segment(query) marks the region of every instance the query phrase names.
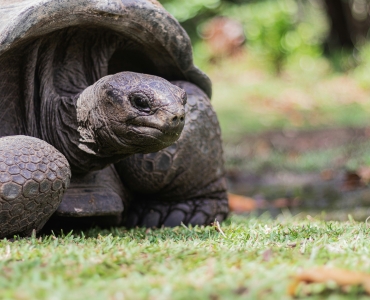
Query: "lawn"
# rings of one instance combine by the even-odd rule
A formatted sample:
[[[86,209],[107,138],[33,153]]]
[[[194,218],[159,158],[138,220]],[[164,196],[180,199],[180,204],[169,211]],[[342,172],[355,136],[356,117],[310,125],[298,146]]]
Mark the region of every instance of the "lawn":
[[[90,299],[154,299],[292,299],[287,290],[298,273],[320,265],[365,273],[370,271],[370,228],[368,222],[358,222],[341,205],[338,209],[344,222],[327,221],[328,213],[312,217],[305,214],[292,216],[287,210],[274,219],[266,213],[258,217],[253,214],[241,216],[233,215],[221,225],[224,235],[213,227],[184,227],[153,229],[96,228],[84,231],[0,240],[0,299]],[[358,49],[354,66],[337,72],[333,58],[292,52],[278,73],[272,72],[264,56],[247,44],[237,56],[211,62],[202,43],[195,43],[195,62],[209,75],[213,82],[213,104],[218,114],[223,135],[227,173],[265,176],[278,174],[289,179],[288,187],[263,183],[261,190],[246,181],[242,183],[246,196],[262,196],[271,201],[282,199],[288,194],[293,198],[305,198],[305,186],[293,186],[291,178],[301,179],[298,175],[315,173],[327,195],[327,183],[322,184],[322,171],[331,172],[334,178],[370,165],[369,135],[370,94],[370,46]],[[300,137],[302,131],[315,131],[327,128],[340,129],[349,127],[362,128],[365,132],[358,141],[354,137],[340,145],[333,143],[326,147],[318,147],[316,143],[301,147],[287,138]],[[296,297],[300,299],[368,299],[363,286],[340,287],[332,282],[298,286]],[[362,212],[361,219],[366,219],[368,211],[345,195],[340,201]],[[273,139],[263,135],[273,131],[283,133],[283,137],[288,139],[285,144],[273,143]],[[315,190],[307,201],[321,209],[321,198]],[[338,60],[348,60],[344,53]],[[370,183],[370,172],[365,179]]]
[[[299,271],[322,265],[366,272],[370,267],[369,251],[370,247],[369,235],[370,229],[366,223],[357,223],[351,217],[345,222],[326,222],[310,217],[293,217],[286,213],[273,220],[269,216],[252,217],[233,216],[221,225],[225,237],[213,227],[178,227],[171,229],[137,229],[113,228],[108,230],[92,229],[88,231],[1,241],[0,252],[0,264],[2,272],[2,278],[0,282],[0,299],[195,299],[290,299],[287,293],[287,288],[292,282],[292,277]],[[297,291],[297,295],[306,299],[365,299],[366,295],[361,287],[356,286],[344,289],[337,287],[332,281],[326,284],[300,285]]]

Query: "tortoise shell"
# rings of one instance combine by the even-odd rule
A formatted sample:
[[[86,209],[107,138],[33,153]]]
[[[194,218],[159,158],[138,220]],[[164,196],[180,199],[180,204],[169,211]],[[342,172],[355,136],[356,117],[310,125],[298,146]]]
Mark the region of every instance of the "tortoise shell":
[[[208,77],[193,64],[191,43],[189,37],[177,21],[156,0],[0,0],[0,123],[0,136],[22,134],[40,137],[38,125],[38,115],[48,113],[42,110],[40,85],[44,84],[44,77],[52,78],[46,84],[53,84],[56,92],[60,96],[76,94],[106,75],[124,71],[130,71],[156,75],[169,80],[185,80],[195,84],[203,90],[207,95],[211,97],[211,83]],[[53,65],[48,72],[44,72],[40,65],[48,63]],[[61,81],[65,82],[63,86],[57,85]]]

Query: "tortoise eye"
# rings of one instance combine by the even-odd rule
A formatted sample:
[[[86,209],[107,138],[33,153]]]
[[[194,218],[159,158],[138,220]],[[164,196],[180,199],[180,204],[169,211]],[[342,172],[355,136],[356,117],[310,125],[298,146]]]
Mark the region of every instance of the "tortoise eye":
[[[146,95],[139,94],[135,94],[130,97],[130,98],[132,105],[138,109],[139,110],[147,112],[150,111],[150,105],[149,100]]]

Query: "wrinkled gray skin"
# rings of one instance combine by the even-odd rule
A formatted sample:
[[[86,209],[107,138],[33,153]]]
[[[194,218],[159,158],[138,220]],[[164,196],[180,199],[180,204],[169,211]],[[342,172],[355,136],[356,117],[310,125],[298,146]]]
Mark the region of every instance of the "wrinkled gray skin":
[[[42,22],[24,33],[31,35],[24,41],[15,38],[18,32],[2,34],[4,27],[0,28],[0,237],[16,234],[29,234],[33,229],[40,230],[48,219],[53,216],[47,224],[62,226],[97,225],[157,226],[174,226],[182,224],[207,225],[216,219],[221,221],[226,217],[228,210],[219,124],[206,93],[210,96],[210,85],[207,77],[192,65],[190,42],[177,22],[158,5],[146,0],[122,0],[123,6],[114,0],[108,4],[87,0],[53,2],[32,0],[36,5],[27,10],[30,15],[20,14],[20,18],[29,16],[28,22],[38,22],[49,15],[39,15],[46,10],[52,13],[65,4],[63,15],[80,25],[76,27],[53,23],[40,30],[47,22]],[[145,35],[136,39],[130,39],[130,31],[134,35]],[[114,13],[100,14],[105,8]],[[12,50],[3,52],[3,44]],[[87,19],[92,25],[84,25]],[[104,5],[97,9],[96,3]],[[98,27],[99,21],[105,25]]]
[[[113,75],[109,75],[102,78],[93,85],[85,89],[80,95],[65,99],[68,104],[68,109],[60,107],[55,108],[59,113],[55,122],[70,127],[67,134],[63,130],[57,131],[49,127],[50,132],[46,132],[46,140],[57,144],[59,141],[59,148],[67,148],[64,152],[74,172],[83,173],[93,170],[99,170],[111,163],[115,163],[132,154],[154,152],[164,148],[170,145],[179,138],[185,122],[185,106],[187,97],[185,91],[159,77],[129,72],[123,72]],[[64,120],[67,114],[68,121]]]

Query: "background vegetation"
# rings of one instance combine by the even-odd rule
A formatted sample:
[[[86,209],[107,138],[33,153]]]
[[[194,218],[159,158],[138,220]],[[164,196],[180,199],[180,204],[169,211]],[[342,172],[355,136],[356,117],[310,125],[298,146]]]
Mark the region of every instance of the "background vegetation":
[[[236,0],[192,0],[185,3],[179,1],[163,0],[163,4],[181,23],[193,39],[195,62],[210,75],[214,83],[214,105],[219,114],[225,141],[240,139],[245,133],[275,129],[301,129],[346,126],[364,126],[368,125],[370,77],[368,70],[370,62],[370,47],[363,33],[354,32],[355,25],[346,29],[354,40],[350,45],[340,41],[338,32],[332,32],[333,17],[327,7],[329,1],[271,0],[254,1]],[[222,16],[239,21],[244,30],[246,41],[239,55],[222,57],[215,62],[212,58],[212,50],[207,45],[207,40],[202,38],[204,28],[214,16]],[[350,1],[333,1],[341,5],[337,10],[341,9],[350,15],[347,21],[366,28],[369,2],[365,0],[352,0]]]
[[[101,229],[0,240],[0,299],[7,299],[145,299],[292,299],[287,290],[297,273],[312,267],[325,266],[363,272],[369,272],[369,222],[356,222],[346,209],[355,207],[364,219],[370,214],[353,196],[346,194],[340,199],[340,190],[353,189],[369,205],[370,194],[366,187],[370,180],[369,126],[370,101],[370,45],[367,40],[369,4],[367,0],[249,0],[161,0],[162,4],[181,22],[193,41],[195,62],[212,77],[214,88],[213,102],[222,127],[230,188],[235,191],[238,181],[247,195],[256,197],[243,199],[255,208],[266,200],[272,200],[277,218],[264,215],[233,216],[221,225],[224,234],[217,232],[214,227],[187,227],[128,230],[124,228]],[[204,33],[210,21],[218,15],[240,22],[246,38],[245,43],[234,52],[221,54],[214,51]],[[296,291],[296,298],[313,299],[368,299],[362,285],[339,286],[329,278],[327,282],[310,285],[300,285]],[[294,217],[283,208],[307,198],[309,208],[319,208],[318,217],[300,215]],[[341,214],[342,222],[326,221],[328,214],[324,213],[330,194],[338,201],[336,208]],[[268,188],[258,186],[258,177],[267,179]],[[303,185],[312,176],[320,181]],[[361,132],[361,139],[357,139],[355,132]],[[336,180],[336,169],[341,178]],[[275,177],[279,186],[273,185]]]
[[[184,4],[178,1],[162,0],[163,5],[179,19],[193,41],[195,62],[212,78],[214,88],[213,103],[219,117],[223,135],[226,162],[231,191],[249,196],[276,199],[290,197],[299,197],[311,202],[319,198],[321,203],[333,201],[330,191],[322,198],[318,196],[319,190],[308,196],[305,190],[329,184],[331,191],[350,202],[348,196],[340,193],[349,186],[347,181],[353,175],[358,179],[351,189],[367,187],[370,177],[364,176],[362,169],[370,170],[369,128],[370,102],[370,44],[368,38],[370,23],[369,14],[370,0],[265,0],[257,1],[235,0],[193,0]],[[220,53],[207,32],[214,19],[220,17],[239,22],[245,36],[245,42],[237,51]],[[346,134],[346,138],[341,138],[341,134]],[[324,176],[328,171],[332,176]]]

